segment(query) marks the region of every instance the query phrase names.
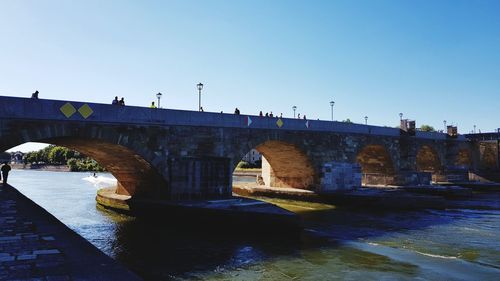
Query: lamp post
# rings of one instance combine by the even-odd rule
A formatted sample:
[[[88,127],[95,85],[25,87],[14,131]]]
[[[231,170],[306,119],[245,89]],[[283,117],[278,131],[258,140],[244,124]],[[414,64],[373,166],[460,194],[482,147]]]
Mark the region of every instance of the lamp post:
[[[158,100],[157,106],[158,105],[157,107],[160,108],[160,100],[162,95],[159,91],[156,95],[156,96]]]
[[[297,106],[292,106],[292,108],[294,113],[293,117],[294,115],[294,119],[296,116],[296,112]]]
[[[365,125],[367,125],[368,116],[366,116],[364,117],[365,121]]]
[[[446,126],[447,122],[446,120],[443,120],[444,128],[444,132],[447,133],[447,124]]]
[[[331,121],[334,121],[333,109],[335,102],[334,101],[330,101],[331,111]]]
[[[473,132],[475,135],[476,131],[476,125],[473,125]]]
[[[403,113],[399,113],[400,121],[402,121]]]
[[[204,85],[201,82],[197,84],[197,88],[199,92],[199,103],[198,110],[201,111],[201,92],[203,88]]]

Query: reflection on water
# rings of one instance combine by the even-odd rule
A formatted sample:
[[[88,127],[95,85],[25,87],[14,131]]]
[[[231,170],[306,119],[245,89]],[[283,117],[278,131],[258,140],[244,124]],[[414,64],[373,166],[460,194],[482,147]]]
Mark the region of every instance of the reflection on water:
[[[288,200],[270,200],[276,204],[299,213],[304,221],[305,229],[299,236],[261,232],[257,234],[236,232],[231,228],[220,230],[199,226],[181,226],[169,224],[166,219],[144,220],[108,212],[97,207],[94,200],[97,188],[88,173],[71,173],[13,170],[11,184],[57,217],[107,254],[120,261],[149,280],[374,280],[497,280],[500,273],[500,211],[498,207],[500,196],[496,194],[484,194],[471,201],[485,205],[489,210],[445,210],[402,211],[346,210],[323,204],[296,202]],[[99,174],[97,180],[103,183],[114,181],[110,175]]]

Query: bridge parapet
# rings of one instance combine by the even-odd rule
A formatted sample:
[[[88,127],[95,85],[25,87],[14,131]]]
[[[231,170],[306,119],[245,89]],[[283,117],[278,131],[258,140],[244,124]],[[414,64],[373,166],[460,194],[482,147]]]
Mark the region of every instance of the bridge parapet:
[[[129,106],[122,106],[74,101],[69,101],[8,97],[0,96],[0,119],[24,119],[53,121],[96,122],[102,124],[116,124],[158,126],[198,126],[232,128],[265,129],[301,131],[318,131],[338,133],[375,135],[395,137],[400,137],[400,129],[396,128],[331,121],[311,120],[230,114],[167,109],[154,109],[145,107]],[[415,138],[442,140],[446,139],[446,134],[440,133],[417,132]]]

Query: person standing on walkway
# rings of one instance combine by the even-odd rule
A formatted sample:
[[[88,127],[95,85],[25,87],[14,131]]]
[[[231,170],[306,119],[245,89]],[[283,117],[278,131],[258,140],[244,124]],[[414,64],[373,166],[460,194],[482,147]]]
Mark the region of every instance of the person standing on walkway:
[[[4,162],[4,165],[0,168],[3,179],[3,185],[6,185],[7,183],[8,174],[11,169],[11,168],[8,164],[8,162]]]

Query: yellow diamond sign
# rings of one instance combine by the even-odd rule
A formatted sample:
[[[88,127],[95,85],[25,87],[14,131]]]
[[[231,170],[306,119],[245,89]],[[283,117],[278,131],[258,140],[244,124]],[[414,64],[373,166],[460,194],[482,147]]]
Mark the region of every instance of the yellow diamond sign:
[[[83,104],[78,110],[78,111],[85,119],[89,117],[89,116],[93,114],[93,111],[88,104]]]
[[[60,111],[68,118],[72,116],[76,111],[75,107],[70,103],[69,102],[64,105],[60,107]]]
[[[281,128],[284,124],[284,123],[280,117],[276,123],[279,128]]]

